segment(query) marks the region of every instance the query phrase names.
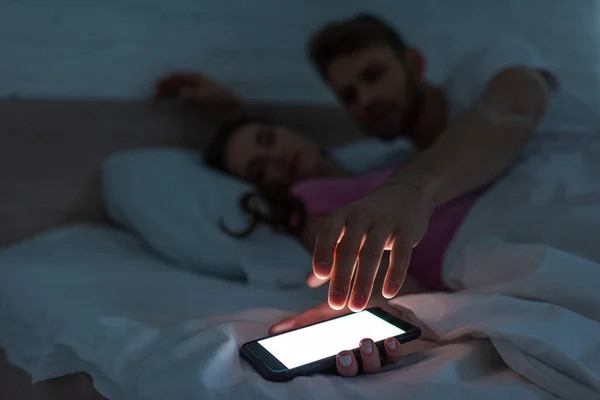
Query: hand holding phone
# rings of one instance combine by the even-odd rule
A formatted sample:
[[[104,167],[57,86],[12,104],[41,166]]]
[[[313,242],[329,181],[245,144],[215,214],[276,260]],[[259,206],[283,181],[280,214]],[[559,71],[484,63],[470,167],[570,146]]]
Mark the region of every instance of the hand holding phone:
[[[263,338],[244,344],[240,350],[241,354],[264,378],[274,381],[286,381],[298,376],[324,372],[335,369],[344,375],[355,375],[358,371],[358,363],[361,359],[365,372],[377,372],[380,366],[380,356],[388,355],[395,362],[401,355],[400,344],[418,338],[421,333],[419,328],[404,321],[378,307],[340,316],[272,336]],[[357,346],[361,343],[360,350]],[[322,312],[326,312],[324,307]]]

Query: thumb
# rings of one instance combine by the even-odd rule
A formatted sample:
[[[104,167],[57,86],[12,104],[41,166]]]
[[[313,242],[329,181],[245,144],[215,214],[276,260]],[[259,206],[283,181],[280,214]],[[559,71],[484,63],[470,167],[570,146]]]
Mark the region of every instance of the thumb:
[[[269,334],[276,334],[316,323],[345,314],[349,312],[347,308],[344,310],[335,310],[331,308],[327,302],[324,302],[310,309],[281,321],[274,325],[269,330]]]

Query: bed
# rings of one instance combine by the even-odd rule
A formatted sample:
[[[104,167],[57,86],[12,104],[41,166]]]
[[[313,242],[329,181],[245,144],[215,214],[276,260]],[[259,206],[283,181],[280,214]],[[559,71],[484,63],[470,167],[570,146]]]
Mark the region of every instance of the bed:
[[[427,334],[408,349],[412,353],[380,375],[349,380],[331,376],[297,379],[285,386],[265,382],[240,360],[236,349],[241,342],[263,335],[272,323],[320,302],[325,293],[288,284],[283,288],[262,277],[273,275],[281,264],[277,260],[246,284],[193,273],[160,257],[134,234],[110,223],[100,197],[98,169],[101,161],[118,150],[143,147],[203,148],[213,125],[172,107],[138,103],[27,101],[12,100],[0,102],[2,142],[2,176],[0,278],[0,337],[9,362],[2,365],[3,398],[120,399],[269,398],[436,398],[442,392],[447,398],[586,399],[600,398],[600,300],[595,284],[600,276],[597,229],[600,212],[600,184],[595,171],[600,170],[600,136],[594,132],[566,141],[560,136],[536,144],[531,156],[477,205],[450,248],[445,265],[445,280],[460,292],[456,294],[425,294],[401,297],[393,304],[404,317],[422,326]],[[322,144],[331,146],[354,141],[359,137],[339,111],[328,109],[256,105],[257,112],[271,114],[307,132],[332,132]],[[309,263],[303,258],[299,264],[306,274]],[[269,264],[268,259],[258,257],[256,264]],[[403,395],[397,393],[398,381],[402,383]]]
[[[99,165],[111,154],[128,149],[165,147],[202,150],[216,124],[187,110],[144,102],[33,100],[0,100],[0,348],[5,348],[0,364],[0,399],[101,399],[120,400],[272,398],[385,399],[423,398],[474,399],[600,399],[600,320],[598,232],[600,194],[598,134],[565,144],[560,139],[539,145],[538,154],[477,208],[449,251],[446,279],[461,292],[457,295],[433,294],[411,296],[397,300],[394,306],[408,319],[426,328],[424,339],[414,343],[411,354],[383,374],[350,380],[327,376],[299,379],[288,385],[275,385],[261,380],[237,357],[237,344],[264,334],[271,323],[323,300],[323,292],[294,288],[254,287],[194,274],[152,253],[136,236],[113,223],[108,217],[100,189]],[[558,13],[550,12],[540,23],[545,28],[534,32],[527,13],[520,13],[517,3],[503,14],[507,18],[518,14],[522,30],[542,48],[593,108],[600,103],[597,48],[590,45],[593,0],[567,6],[573,18],[580,16],[585,24],[568,24],[549,35]],[[331,107],[255,104],[255,112],[279,119],[309,134],[326,147],[357,141],[361,136],[340,111]],[[439,43],[438,34],[427,34],[419,40],[432,48],[441,46],[433,74],[440,75],[449,52],[464,42]],[[576,42],[566,58],[563,52],[553,52],[556,42]],[[432,21],[440,33],[444,31],[445,12],[437,12]],[[533,235],[528,226],[544,227],[544,237]],[[529,192],[526,183],[548,181]],[[503,227],[500,237],[489,230],[490,226]],[[552,2],[548,9],[562,9],[562,2]],[[410,33],[425,35],[419,23]],[[235,293],[221,302],[224,293]]]

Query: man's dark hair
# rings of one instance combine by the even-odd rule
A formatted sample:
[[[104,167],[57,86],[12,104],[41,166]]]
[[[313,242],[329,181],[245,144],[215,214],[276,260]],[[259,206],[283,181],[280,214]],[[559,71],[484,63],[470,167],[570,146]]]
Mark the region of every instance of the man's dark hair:
[[[310,39],[308,47],[309,57],[324,79],[328,80],[326,71],[332,61],[339,56],[349,54],[364,49],[373,45],[382,44],[390,46],[400,57],[408,47],[400,35],[393,27],[374,15],[363,13],[350,18],[332,22],[316,32]]]
[[[273,122],[267,118],[256,116],[246,116],[229,121],[225,123],[218,129],[209,145],[206,149],[204,155],[204,161],[206,165],[221,171],[227,171],[225,157],[227,144],[234,133],[239,129],[248,124],[273,124]]]

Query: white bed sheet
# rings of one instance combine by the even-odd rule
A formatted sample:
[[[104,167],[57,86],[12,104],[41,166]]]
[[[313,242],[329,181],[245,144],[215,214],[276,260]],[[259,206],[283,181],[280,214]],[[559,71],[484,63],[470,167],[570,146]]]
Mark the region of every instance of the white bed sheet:
[[[91,375],[98,390],[111,400],[160,399],[304,399],[308,398],[347,399],[431,398],[435,394],[445,393],[446,398],[479,399],[484,395],[490,399],[545,399],[554,397],[506,368],[489,341],[475,340],[438,347],[434,342],[419,340],[411,345],[412,350],[425,350],[407,357],[391,371],[375,376],[349,380],[333,376],[320,376],[297,379],[287,385],[266,382],[238,357],[240,343],[265,335],[269,326],[294,311],[300,311],[319,302],[324,296],[324,290],[295,290],[287,291],[259,289],[190,274],[163,263],[127,234],[110,228],[82,225],[64,228],[45,234],[3,252],[0,259],[0,343],[7,351],[9,359],[32,374],[34,382],[82,370]]]

